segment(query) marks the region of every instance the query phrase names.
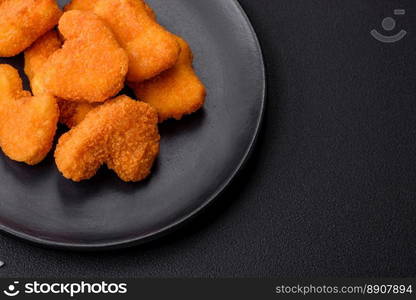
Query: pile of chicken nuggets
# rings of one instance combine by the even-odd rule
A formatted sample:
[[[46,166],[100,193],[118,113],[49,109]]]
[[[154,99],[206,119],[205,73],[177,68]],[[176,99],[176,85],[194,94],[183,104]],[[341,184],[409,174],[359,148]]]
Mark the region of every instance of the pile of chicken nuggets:
[[[137,182],[149,176],[154,162],[159,153],[160,143],[158,124],[169,119],[179,119],[200,109],[205,103],[206,89],[192,68],[193,54],[186,41],[170,32],[160,25],[153,10],[142,0],[73,0],[62,11],[54,0],[0,0],[0,57],[11,57],[24,52],[25,66],[24,70],[30,82],[32,93],[23,90],[22,81],[17,70],[6,64],[0,65],[0,147],[10,159],[32,165],[41,162],[52,149],[59,122],[70,129],[59,137],[54,154],[57,167],[63,176],[76,182],[91,179],[103,164],[115,172],[122,181]],[[133,90],[137,99],[119,94],[126,84]]]

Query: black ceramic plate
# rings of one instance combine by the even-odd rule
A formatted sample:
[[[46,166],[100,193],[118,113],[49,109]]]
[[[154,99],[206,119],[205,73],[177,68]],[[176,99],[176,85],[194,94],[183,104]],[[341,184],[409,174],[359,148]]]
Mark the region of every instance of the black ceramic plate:
[[[260,124],[264,107],[265,87],[264,69],[261,52],[256,36],[245,14],[237,2],[232,0],[147,0],[159,15],[159,21],[173,32],[182,36],[189,42],[195,55],[195,69],[207,87],[208,95],[204,110],[182,120],[164,123],[160,128],[162,139],[160,156],[156,163],[152,176],[143,183],[123,183],[111,172],[104,168],[91,180],[80,183],[74,183],[63,178],[55,167],[52,154],[40,165],[31,167],[11,161],[0,153],[0,229],[22,238],[45,245],[78,249],[114,248],[146,241],[168,231],[197,213],[214,199],[230,182],[245,161],[254,143]],[[1,63],[10,63],[22,70],[22,56],[10,59],[1,59]],[[63,4],[69,1],[59,1]]]

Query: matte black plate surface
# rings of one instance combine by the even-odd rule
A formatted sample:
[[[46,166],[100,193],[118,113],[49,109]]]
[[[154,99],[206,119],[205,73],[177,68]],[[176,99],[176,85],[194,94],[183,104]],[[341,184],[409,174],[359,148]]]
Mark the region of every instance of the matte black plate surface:
[[[121,182],[113,173],[104,168],[92,180],[80,183],[74,183],[63,178],[55,167],[52,154],[40,165],[31,167],[11,161],[1,153],[0,158],[0,229],[25,239],[46,245],[79,249],[114,248],[145,241],[167,231],[195,214],[213,200],[231,180],[247,157],[254,143],[261,119],[264,106],[265,81],[262,57],[255,33],[240,6],[233,0],[148,0],[158,14],[160,22],[173,32],[183,36],[191,44],[195,57],[195,68],[207,87],[208,97],[204,110],[177,122],[167,122],[160,127],[162,139],[161,152],[151,177],[144,182],[134,184]],[[10,59],[1,59],[1,63],[10,63],[22,70],[22,56]]]

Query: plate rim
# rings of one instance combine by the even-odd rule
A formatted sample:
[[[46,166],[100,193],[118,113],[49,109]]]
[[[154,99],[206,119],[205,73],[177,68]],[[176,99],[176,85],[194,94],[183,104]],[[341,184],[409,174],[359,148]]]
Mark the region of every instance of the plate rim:
[[[131,238],[117,240],[101,243],[90,243],[86,242],[82,243],[60,242],[33,236],[8,227],[0,223],[0,231],[30,243],[50,248],[65,250],[84,251],[113,250],[132,247],[144,244],[165,236],[183,226],[192,220],[217,199],[232,182],[248,160],[255,146],[261,127],[264,118],[266,102],[267,85],[266,80],[266,70],[264,61],[264,57],[261,45],[256,32],[248,16],[238,0],[229,0],[233,2],[245,20],[249,28],[253,38],[260,61],[260,69],[262,83],[261,86],[260,113],[255,127],[255,131],[239,163],[227,177],[221,185],[195,209],[173,222],[163,227],[148,233]]]

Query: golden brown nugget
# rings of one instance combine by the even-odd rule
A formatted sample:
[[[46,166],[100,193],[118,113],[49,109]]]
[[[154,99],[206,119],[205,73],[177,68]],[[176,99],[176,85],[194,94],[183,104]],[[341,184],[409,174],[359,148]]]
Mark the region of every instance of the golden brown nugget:
[[[29,48],[24,52],[25,60],[25,72],[30,81],[32,91],[35,96],[49,94],[49,93],[45,87],[43,78],[44,76],[43,68],[50,55],[51,55],[56,51],[61,48],[62,43],[56,31],[52,30],[40,38]],[[60,112],[60,117],[59,122],[66,125],[71,128],[81,122],[87,113],[95,107],[96,105],[87,102],[81,103],[58,99],[58,104]]]
[[[181,46],[181,52],[180,57],[177,63],[172,69],[168,70],[156,77],[142,83],[130,84],[138,99],[147,103],[154,107],[158,111],[160,123],[169,118],[180,119],[185,115],[193,113],[202,107],[204,103],[206,95],[206,89],[195,73],[192,66],[193,57],[192,52],[187,42],[177,36],[178,41]]]
[[[0,56],[5,57],[9,57],[14,56],[23,51],[42,35],[51,29],[57,24],[62,12],[59,8],[54,0],[1,0],[0,5]]]
[[[121,90],[124,85],[124,81],[128,67],[128,58],[126,53],[120,46],[109,28],[94,14],[90,12],[73,10],[65,13],[59,21],[59,29],[65,41],[61,49],[54,52],[48,59],[44,67],[44,79],[46,89],[54,95],[60,98],[71,101],[90,102],[102,102],[117,94]]]
[[[146,4],[143,0],[102,0],[88,1],[87,5],[82,1],[73,1],[69,8],[77,8],[88,9],[93,6],[93,11],[104,20],[114,33],[121,45],[127,52],[129,56],[129,70],[127,76],[128,80],[134,82],[140,82],[151,78],[172,67],[176,62],[179,56],[180,48],[173,34],[169,32],[157,23],[154,12]]]
[[[73,101],[60,100],[58,102],[60,113],[60,117],[59,122],[66,125],[69,128],[75,127],[77,125],[84,119],[89,112],[99,105],[99,104],[84,102],[71,102]]]
[[[95,13],[100,16],[113,31],[120,43],[127,52],[129,56],[129,69],[127,79],[133,82],[140,82],[151,78],[172,67],[176,62],[179,56],[180,48],[173,34],[169,32],[156,22],[154,18],[149,14],[149,10],[143,0],[100,0],[94,9]]]
[[[106,164],[110,170],[114,170],[123,181],[130,182],[136,182],[144,179],[150,174],[152,166],[159,152],[159,146],[160,138],[157,125],[157,112],[148,104],[136,101],[126,96],[120,96],[99,106],[87,114],[83,121],[60,138],[55,153],[56,163],[60,171],[65,177],[74,181],[80,181],[93,177],[102,164]]]
[[[41,37],[29,48],[24,52],[25,64],[24,70],[30,82],[33,95],[43,95],[49,92],[46,90],[43,78],[43,69],[45,64],[50,56],[56,51],[61,48],[62,43],[58,36],[57,32],[54,30],[52,30],[47,33]]]
[[[76,10],[87,11],[93,10],[95,6],[98,2],[100,0],[72,0],[71,2],[64,7],[64,11]]]
[[[56,131],[59,112],[55,98],[49,95],[39,96],[33,96],[28,92],[22,90],[22,82],[16,69],[8,65],[0,65],[0,146],[5,154],[13,160],[26,163],[30,165],[36,164],[43,160],[52,147],[53,139]]]
[[[84,11],[93,10],[95,6],[100,0],[72,0],[69,4],[65,6],[64,10],[66,11],[73,10],[82,10]],[[152,18],[156,20],[156,15],[152,8],[146,3],[145,4],[145,8],[147,12]]]

